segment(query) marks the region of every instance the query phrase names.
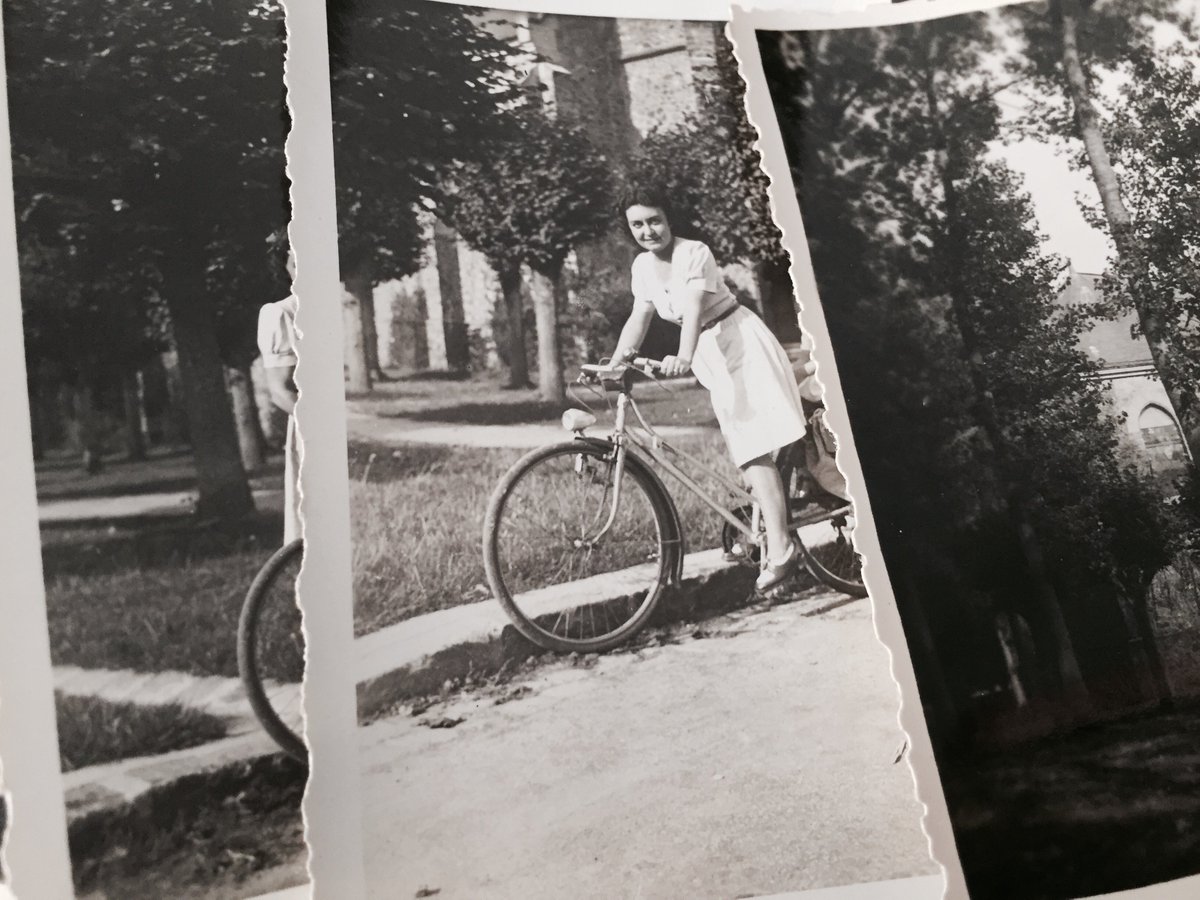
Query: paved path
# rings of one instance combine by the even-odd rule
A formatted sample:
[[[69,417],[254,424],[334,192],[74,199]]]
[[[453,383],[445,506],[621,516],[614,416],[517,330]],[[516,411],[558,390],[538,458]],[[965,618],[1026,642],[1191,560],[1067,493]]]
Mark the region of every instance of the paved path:
[[[415,718],[400,715],[359,729],[368,897],[412,897],[422,888],[439,889],[438,900],[598,898],[730,898],[937,873],[927,854],[909,769],[896,761],[903,739],[896,722],[897,694],[891,682],[886,651],[875,639],[866,601],[830,609],[831,595],[770,610],[737,614],[705,623],[706,639],[599,657],[591,667],[554,662],[508,688],[517,699],[497,706],[495,694],[467,695]],[[421,727],[420,721],[464,718],[454,729]]]
[[[123,518],[191,515],[194,511],[197,496],[194,491],[177,492],[43,501],[39,503],[39,521],[44,524],[96,520],[114,520]],[[259,511],[281,511],[283,502],[283,489],[253,490],[254,501]]]
[[[387,445],[414,443],[492,448],[530,449],[570,438],[571,434],[556,423],[532,423],[512,425],[478,425],[429,421],[399,417],[383,417],[351,411],[347,413],[347,425],[350,438]],[[689,435],[708,433],[714,429],[691,426],[663,426],[655,429],[665,438],[671,439]],[[604,429],[593,428],[589,433],[602,434]]]

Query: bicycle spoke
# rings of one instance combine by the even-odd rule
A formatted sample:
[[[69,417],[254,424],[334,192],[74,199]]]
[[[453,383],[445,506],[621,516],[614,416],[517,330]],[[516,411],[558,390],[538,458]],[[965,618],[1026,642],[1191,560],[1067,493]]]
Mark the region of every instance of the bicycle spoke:
[[[494,522],[489,579],[500,576],[502,590],[493,583],[493,591],[511,608],[521,612],[527,602],[544,608],[522,613],[531,628],[570,643],[589,644],[618,632],[644,615],[648,605],[657,599],[665,573],[657,509],[651,501],[644,478],[628,468],[624,472],[618,507],[613,483],[615,461],[594,450],[564,447],[550,451],[547,456],[519,472],[505,489],[503,511]],[[611,585],[622,596],[585,602],[559,601],[544,589],[620,572]],[[572,602],[570,608],[550,610],[544,607],[559,602]],[[598,582],[600,592],[606,582]]]

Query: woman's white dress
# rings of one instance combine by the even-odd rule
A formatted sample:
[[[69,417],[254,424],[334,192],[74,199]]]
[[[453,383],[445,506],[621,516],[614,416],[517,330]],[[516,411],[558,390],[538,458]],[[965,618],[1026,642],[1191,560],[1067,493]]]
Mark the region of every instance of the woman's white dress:
[[[784,349],[760,318],[744,306],[701,332],[691,367],[698,380],[710,393],[712,405],[735,465],[739,466],[802,438],[807,426],[792,365]],[[660,317],[682,323],[681,301],[688,287],[702,287],[705,293],[700,322],[705,324],[736,302],[723,279],[710,249],[701,242],[676,238],[669,274],[664,278],[652,253],[643,251],[633,262],[631,278],[635,303],[650,303]]]

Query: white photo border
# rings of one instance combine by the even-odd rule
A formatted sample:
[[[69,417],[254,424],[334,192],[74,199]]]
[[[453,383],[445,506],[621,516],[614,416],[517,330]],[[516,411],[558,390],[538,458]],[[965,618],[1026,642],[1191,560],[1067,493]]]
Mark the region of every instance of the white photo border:
[[[25,355],[13,185],[6,77],[0,91],[0,221],[0,379],[8,388],[0,393],[0,485],[5,510],[0,520],[0,569],[4,574],[3,624],[0,628],[0,786],[8,805],[8,829],[0,838],[0,868],[8,880],[7,887],[23,899],[73,897],[73,879],[67,840],[67,827],[59,753],[41,551]],[[3,30],[0,24],[0,76],[5,72]]]

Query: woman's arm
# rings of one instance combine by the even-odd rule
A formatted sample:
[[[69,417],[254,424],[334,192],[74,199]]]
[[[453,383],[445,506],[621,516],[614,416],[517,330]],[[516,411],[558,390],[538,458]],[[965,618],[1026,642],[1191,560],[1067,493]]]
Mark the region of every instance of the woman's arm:
[[[644,340],[655,312],[651,305],[639,302],[634,304],[631,313],[622,329],[617,346],[612,357],[613,362],[623,362],[628,357],[634,355]]]
[[[703,306],[705,290],[701,285],[689,283],[682,299],[682,319],[679,352],[674,356],[667,356],[663,361],[663,374],[669,376],[683,375],[690,369],[699,337],[701,324],[700,319]]]

